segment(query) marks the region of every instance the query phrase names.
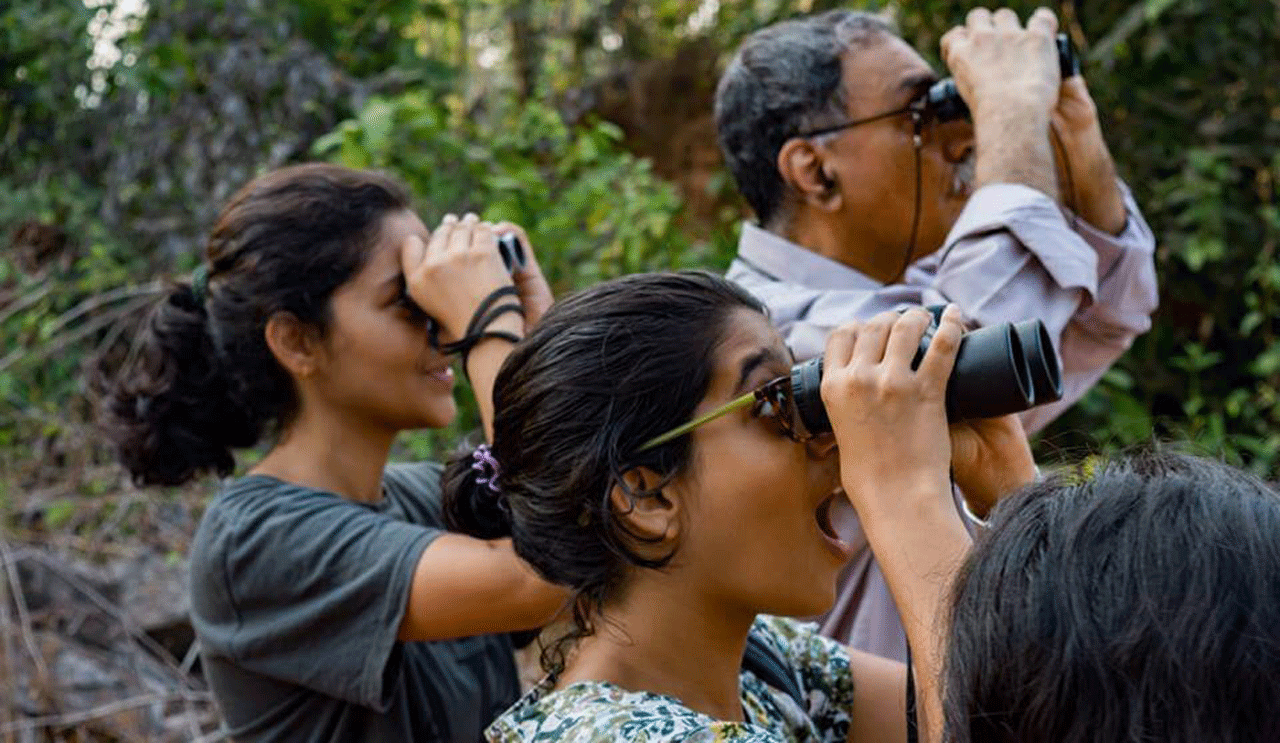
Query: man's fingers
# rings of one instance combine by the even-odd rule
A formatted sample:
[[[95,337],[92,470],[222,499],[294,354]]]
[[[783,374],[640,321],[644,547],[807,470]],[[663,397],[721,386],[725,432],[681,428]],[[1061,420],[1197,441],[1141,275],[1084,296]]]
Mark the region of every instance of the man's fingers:
[[[1037,30],[1051,37],[1057,33],[1058,29],[1058,20],[1055,14],[1049,9],[1044,7],[1040,7],[1032,14],[1028,20],[1027,25],[1028,30]]]
[[[950,66],[949,60],[953,50],[967,40],[967,29],[963,26],[955,26],[944,34],[940,42],[940,50],[943,62]]]
[[[972,30],[983,30],[993,28],[992,13],[986,8],[980,7],[976,7],[969,12],[966,17],[966,26]]]
[[[1016,13],[1011,8],[1003,7],[996,11],[992,16],[992,21],[993,25],[997,30],[1006,31],[1016,31],[1022,29],[1022,25]]]
[[[941,318],[926,353],[917,370],[917,375],[924,384],[935,387],[940,391],[945,391],[947,381],[954,365],[963,330],[960,310],[954,305],[948,305]]]

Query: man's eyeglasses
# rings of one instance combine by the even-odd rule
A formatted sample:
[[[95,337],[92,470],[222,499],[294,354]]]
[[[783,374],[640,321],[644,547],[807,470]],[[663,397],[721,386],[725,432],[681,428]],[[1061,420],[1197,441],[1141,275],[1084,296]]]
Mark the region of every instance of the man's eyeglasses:
[[[943,123],[969,117],[969,110],[960,95],[953,79],[948,78],[936,82],[915,96],[903,107],[864,118],[797,133],[796,137],[805,138],[827,134],[889,118],[906,114],[913,117],[918,137],[924,124]]]
[[[770,419],[776,423],[781,434],[798,443],[806,443],[815,437],[806,431],[797,414],[791,387],[791,376],[787,375],[775,379],[705,414],[655,437],[644,443],[638,451],[642,452],[689,433],[701,425],[734,411],[750,406],[754,417]]]

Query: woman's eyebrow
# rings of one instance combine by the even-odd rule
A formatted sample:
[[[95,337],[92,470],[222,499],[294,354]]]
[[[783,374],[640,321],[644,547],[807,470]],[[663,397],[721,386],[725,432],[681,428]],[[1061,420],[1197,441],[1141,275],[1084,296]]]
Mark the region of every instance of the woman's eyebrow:
[[[765,347],[746,357],[742,362],[739,380],[735,387],[735,395],[744,391],[748,379],[756,369],[770,362],[787,365],[785,360],[777,350],[771,347]]]

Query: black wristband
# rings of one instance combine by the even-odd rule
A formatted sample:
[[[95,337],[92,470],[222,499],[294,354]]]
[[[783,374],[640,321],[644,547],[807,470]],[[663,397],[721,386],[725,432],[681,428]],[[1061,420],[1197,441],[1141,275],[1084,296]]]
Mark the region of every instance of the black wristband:
[[[515,344],[519,342],[521,338],[513,333],[505,331],[485,331],[478,335],[474,344],[461,352],[461,363],[463,372],[469,379],[469,373],[467,370],[467,366],[470,353],[479,342],[488,339],[494,339],[503,340]]]
[[[497,317],[507,312],[516,312],[523,316],[525,311],[520,304],[507,304],[495,309],[493,305],[505,296],[518,296],[518,291],[512,284],[495,289],[479,303],[461,339],[451,343],[439,343],[438,324],[429,339],[432,345],[444,354],[460,353],[467,350],[479,340],[479,334]]]

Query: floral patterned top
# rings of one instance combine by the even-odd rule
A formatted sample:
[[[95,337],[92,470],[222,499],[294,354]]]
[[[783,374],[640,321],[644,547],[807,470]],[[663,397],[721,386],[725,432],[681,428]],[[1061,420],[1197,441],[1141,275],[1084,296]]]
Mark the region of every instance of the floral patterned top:
[[[817,635],[815,626],[790,619],[761,616],[751,630],[789,667],[807,698],[803,711],[788,693],[768,686],[747,669],[741,673],[741,693],[746,722],[723,722],[689,708],[673,697],[640,691],[629,691],[606,682],[578,682],[553,692],[554,679],[549,677],[533,688],[485,731],[490,743],[518,743],[610,741],[623,740],[651,743],[695,742],[700,743],[843,743],[847,738],[853,701],[853,686],[848,652],[838,643]]]

